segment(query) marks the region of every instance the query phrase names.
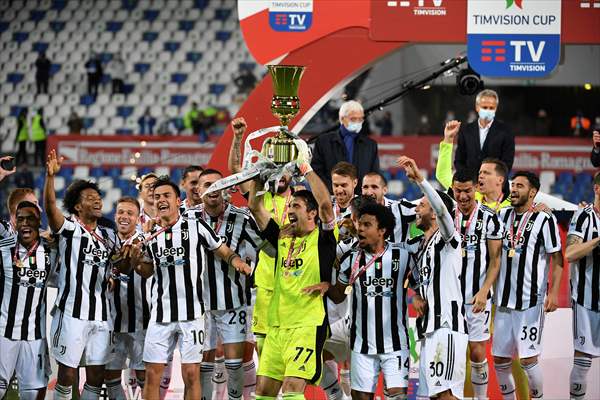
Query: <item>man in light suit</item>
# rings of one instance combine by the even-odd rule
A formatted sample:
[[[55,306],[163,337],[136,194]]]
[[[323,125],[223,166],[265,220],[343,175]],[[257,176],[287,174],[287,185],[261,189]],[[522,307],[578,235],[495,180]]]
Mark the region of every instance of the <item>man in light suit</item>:
[[[477,93],[475,109],[479,116],[478,120],[463,126],[458,135],[458,140],[455,157],[455,170],[464,170],[479,171],[482,160],[489,157],[500,159],[507,165],[509,172],[512,168],[515,150],[515,138],[508,126],[501,121],[495,119],[495,115],[499,101],[498,94],[492,90],[487,89]]]

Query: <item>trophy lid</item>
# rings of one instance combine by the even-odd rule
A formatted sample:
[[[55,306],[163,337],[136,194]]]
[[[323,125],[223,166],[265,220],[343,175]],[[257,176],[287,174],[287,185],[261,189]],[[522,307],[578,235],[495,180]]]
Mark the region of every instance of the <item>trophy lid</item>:
[[[272,78],[274,95],[278,96],[293,97],[298,97],[298,92],[299,84],[305,69],[305,66],[289,65],[267,65],[268,70]]]

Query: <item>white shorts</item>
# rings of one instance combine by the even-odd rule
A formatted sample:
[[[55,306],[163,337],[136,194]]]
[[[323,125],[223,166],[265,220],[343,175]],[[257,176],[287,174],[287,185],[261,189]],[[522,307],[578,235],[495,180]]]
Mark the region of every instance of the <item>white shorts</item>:
[[[113,356],[111,360],[106,366],[106,370],[123,370],[128,368],[136,370],[145,370],[143,359],[143,355],[144,343],[146,331],[145,330],[131,333],[124,332],[124,333],[119,332],[114,334],[114,343]],[[127,364],[127,359],[129,359],[129,364]]]
[[[325,341],[324,350],[332,354],[337,362],[343,362],[349,359],[350,353],[349,317],[345,318],[339,319],[330,325],[331,336]]]
[[[246,336],[245,340],[246,342],[255,343],[256,341],[253,330],[252,329],[252,325],[254,306],[253,304],[249,306],[247,306],[247,323]]]
[[[165,323],[150,322],[146,332],[143,355],[143,361],[147,363],[166,363],[172,359],[172,355],[176,345],[178,342],[182,364],[191,364],[200,363],[202,360],[203,347],[205,339],[204,324],[204,317],[195,320]]]
[[[52,356],[60,363],[72,368],[76,368],[82,365],[86,366],[101,365],[107,364],[110,360],[112,353],[113,342],[112,321],[91,321],[78,319],[64,314],[61,310],[57,310],[53,318],[51,328],[51,334],[49,338]]]
[[[485,311],[477,313],[472,312],[472,304],[465,304],[465,314],[468,330],[469,341],[476,342],[487,341],[490,337],[490,332],[491,314],[492,306],[491,299],[487,300]]]
[[[497,357],[510,358],[517,356],[520,358],[527,358],[539,355],[542,350],[542,335],[544,320],[543,303],[523,311],[514,310],[497,306],[494,319],[494,333],[492,349],[492,354]]]
[[[382,354],[363,354],[353,351],[351,353],[351,386],[352,390],[368,393],[375,393],[379,378],[380,372],[383,372],[384,380],[386,388],[403,388],[408,387],[408,380],[410,361],[410,353],[408,349]]]
[[[246,341],[247,335],[249,328],[249,316],[247,310],[247,306],[243,306],[238,308],[229,310],[210,310],[205,312],[205,324],[206,338],[204,346],[204,350],[211,350],[216,349],[218,340],[223,344],[242,343]]]
[[[572,308],[573,310],[573,341],[575,350],[596,357],[600,357],[600,312],[593,311],[573,302]]]
[[[33,390],[47,387],[48,382],[48,378],[51,372],[50,367],[50,361],[46,339],[41,339],[28,341],[24,340],[11,340],[0,336],[0,388],[7,388],[14,373],[17,378],[20,390]]]
[[[453,395],[459,399],[463,398],[463,391],[466,369],[466,354],[468,342],[468,334],[455,332],[448,328],[440,328],[427,335],[421,345],[419,371],[419,384],[417,397],[432,397],[447,390],[451,390]]]

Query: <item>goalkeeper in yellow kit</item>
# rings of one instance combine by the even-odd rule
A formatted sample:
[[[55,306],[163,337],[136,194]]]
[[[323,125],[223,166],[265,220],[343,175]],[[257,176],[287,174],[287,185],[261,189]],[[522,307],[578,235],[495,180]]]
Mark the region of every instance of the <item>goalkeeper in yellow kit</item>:
[[[277,250],[274,274],[274,289],[268,312],[267,333],[259,365],[256,395],[257,400],[275,399],[281,387],[285,400],[304,399],[304,390],[307,383],[318,384],[322,370],[322,348],[328,332],[325,300],[322,296],[328,288],[331,277],[331,271],[336,255],[336,240],[333,208],[327,188],[310,167],[310,156],[306,143],[301,140],[295,140],[299,150],[297,165],[313,191],[303,190],[294,192],[291,198],[288,211],[289,225],[280,227],[265,208],[262,198],[256,196],[256,185],[252,184],[249,199],[249,207],[265,239],[269,240]]]

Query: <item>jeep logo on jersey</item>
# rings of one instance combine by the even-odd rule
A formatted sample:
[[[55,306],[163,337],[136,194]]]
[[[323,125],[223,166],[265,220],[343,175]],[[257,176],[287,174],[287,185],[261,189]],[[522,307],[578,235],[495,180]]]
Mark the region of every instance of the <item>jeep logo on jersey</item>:
[[[363,283],[366,287],[372,286],[387,287],[391,287],[393,286],[395,282],[393,278],[374,278],[369,276]]]
[[[108,258],[109,255],[107,250],[104,250],[90,246],[86,248],[83,251],[84,254],[102,258]]]
[[[476,234],[461,234],[461,237],[462,243],[478,243],[479,241],[479,236]]]
[[[18,271],[18,275],[22,277],[40,279],[40,280],[44,280],[47,276],[47,272],[44,270],[35,270],[27,268],[19,268]]]
[[[512,239],[510,233],[510,231],[506,231],[504,235],[504,239],[505,239],[510,243],[512,243]],[[515,244],[522,245],[525,243],[525,239],[523,235],[520,237],[517,244],[516,242]],[[516,233],[515,231],[515,235],[516,237]]]
[[[281,261],[281,265],[285,268],[291,269],[292,268],[296,269],[300,268],[303,264],[303,260],[300,258],[295,259],[291,259],[288,265],[286,258],[282,257]]]
[[[185,249],[182,247],[176,247],[172,248],[168,248],[160,249],[156,255],[157,258],[169,257],[169,256],[173,257],[178,256],[183,256],[185,253]]]

